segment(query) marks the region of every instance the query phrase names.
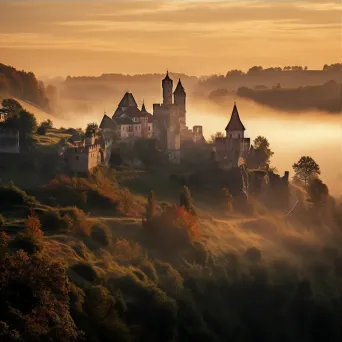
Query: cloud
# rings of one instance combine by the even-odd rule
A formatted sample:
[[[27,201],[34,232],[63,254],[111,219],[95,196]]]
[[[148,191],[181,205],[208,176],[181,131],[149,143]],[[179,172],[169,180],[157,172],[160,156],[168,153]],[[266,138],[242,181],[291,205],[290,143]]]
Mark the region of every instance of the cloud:
[[[136,55],[146,55],[146,66],[151,58],[150,66],[152,70],[158,57],[169,66],[177,63],[183,71],[190,70],[196,66],[196,71],[205,68],[199,63],[207,63],[205,72],[210,72],[211,68],[226,70],[227,65],[238,68],[245,68],[255,63],[272,64],[297,64],[302,62],[309,66],[311,61],[317,66],[325,63],[334,62],[339,54],[341,34],[340,2],[334,0],[288,1],[211,1],[207,0],[197,1],[182,0],[172,1],[157,0],[147,1],[109,1],[105,2],[91,1],[48,1],[4,2],[0,0],[0,13],[7,13],[0,20],[0,59],[5,55],[18,59],[18,49],[29,51],[33,54],[34,49],[61,53],[71,51],[75,60],[87,60],[87,52],[116,54],[122,53],[134,59]],[[93,65],[97,61],[89,60],[89,65]],[[25,53],[20,58],[25,59]]]

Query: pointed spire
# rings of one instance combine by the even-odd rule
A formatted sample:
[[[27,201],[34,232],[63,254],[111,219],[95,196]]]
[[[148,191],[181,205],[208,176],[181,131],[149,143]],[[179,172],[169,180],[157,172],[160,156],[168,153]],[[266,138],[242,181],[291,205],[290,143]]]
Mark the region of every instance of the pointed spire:
[[[229,122],[225,129],[227,131],[244,131],[245,129],[244,125],[243,125],[239,116],[238,110],[236,104],[235,100],[234,102],[234,105],[231,117]]]
[[[169,76],[169,74],[168,69],[165,77],[163,80],[163,82],[166,81],[172,81],[172,80]]]
[[[181,82],[181,81],[180,77],[179,80],[175,90],[174,93],[185,93],[184,87],[183,86]]]
[[[144,101],[143,99],[142,109],[141,107],[141,112],[147,112],[144,102]]]

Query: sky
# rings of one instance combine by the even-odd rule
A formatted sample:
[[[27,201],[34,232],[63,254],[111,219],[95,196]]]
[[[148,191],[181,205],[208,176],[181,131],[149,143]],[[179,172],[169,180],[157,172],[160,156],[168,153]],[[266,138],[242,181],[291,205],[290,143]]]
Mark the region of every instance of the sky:
[[[104,73],[125,73],[129,74],[163,72],[167,69],[192,75],[225,74],[228,70],[237,69],[248,70],[252,65],[273,66],[299,65],[307,66],[311,69],[321,69],[324,64],[340,62],[342,58],[341,47],[341,12],[342,6],[340,0],[309,0],[285,1],[268,0],[256,1],[162,0],[140,1],[99,1],[74,0],[68,1],[0,0],[0,63],[8,64],[20,69],[31,70],[39,76],[97,75]]]

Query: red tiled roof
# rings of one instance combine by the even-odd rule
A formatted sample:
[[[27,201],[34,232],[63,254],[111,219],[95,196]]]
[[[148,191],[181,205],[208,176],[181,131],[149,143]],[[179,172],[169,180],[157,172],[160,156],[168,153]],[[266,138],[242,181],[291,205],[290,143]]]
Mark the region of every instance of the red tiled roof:
[[[225,129],[227,131],[238,131],[245,130],[245,128],[241,121],[236,104],[234,102],[234,105],[231,117],[229,122]]]

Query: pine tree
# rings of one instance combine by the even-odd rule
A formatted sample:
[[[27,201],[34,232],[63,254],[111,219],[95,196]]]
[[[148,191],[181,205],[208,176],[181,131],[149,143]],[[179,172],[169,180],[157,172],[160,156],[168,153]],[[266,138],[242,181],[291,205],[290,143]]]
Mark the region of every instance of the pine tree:
[[[156,212],[156,206],[155,195],[154,191],[151,190],[148,197],[148,201],[146,207],[146,220],[149,221],[155,216]]]
[[[184,207],[190,214],[195,215],[196,215],[190,190],[189,189],[187,186],[183,186],[183,189],[180,195],[180,206]]]

